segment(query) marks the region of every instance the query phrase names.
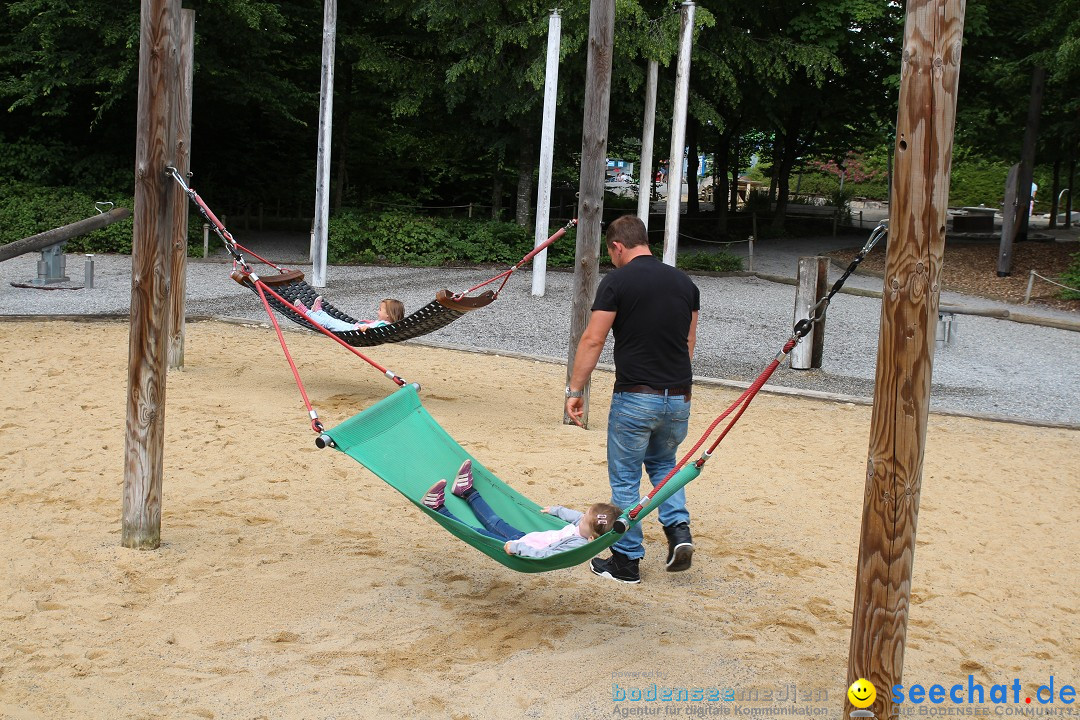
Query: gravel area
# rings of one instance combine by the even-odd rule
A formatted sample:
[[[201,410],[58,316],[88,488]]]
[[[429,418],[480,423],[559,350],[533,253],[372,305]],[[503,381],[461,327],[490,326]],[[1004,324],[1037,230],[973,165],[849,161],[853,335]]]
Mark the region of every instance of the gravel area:
[[[936,345],[931,403],[933,411],[1080,427],[1080,332],[971,314],[955,315],[952,342]],[[693,276],[703,295],[694,372],[703,379],[749,383],[773,357],[791,333],[795,286],[758,276]],[[544,297],[531,295],[531,268],[525,267],[512,277],[497,301],[424,338],[424,342],[566,362],[573,275],[568,272],[548,272]],[[881,300],[842,293],[833,300],[827,319],[822,370],[800,371],[781,366],[766,389],[840,394],[854,401],[868,401],[873,395]],[[0,263],[0,317],[128,314],[131,289],[130,257],[96,255],[93,288],[44,290],[12,286],[36,277],[38,252]],[[356,317],[372,316],[380,299],[389,295],[404,300],[408,312],[432,300],[437,289],[463,290],[489,278],[504,268],[393,268],[329,267],[325,295],[335,304]],[[228,277],[230,267],[223,253],[207,259],[189,259],[187,281],[188,315],[266,321],[259,300]],[[794,278],[797,257],[861,243],[849,238],[776,242],[756,249],[755,271]],[[1019,310],[1030,318],[1076,322],[1066,314],[1008,305],[945,292],[941,303],[972,312]],[[264,237],[247,243],[260,254],[309,274],[300,254],[307,249],[295,238]],[[67,255],[68,289],[83,285],[85,257]],[[857,275],[848,282],[851,287],[881,291],[881,278]],[[610,363],[610,341],[600,363]],[[378,347],[366,352],[378,360]]]

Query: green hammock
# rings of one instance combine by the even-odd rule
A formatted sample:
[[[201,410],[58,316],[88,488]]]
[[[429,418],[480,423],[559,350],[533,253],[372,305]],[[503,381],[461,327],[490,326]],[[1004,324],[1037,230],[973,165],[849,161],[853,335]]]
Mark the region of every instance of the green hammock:
[[[578,548],[539,559],[507,555],[502,542],[476,531],[480,524],[464,501],[446,492],[446,505],[449,512],[475,525],[458,522],[424,506],[421,501],[428,489],[440,479],[452,477],[465,458],[473,459],[474,486],[499,516],[523,532],[558,529],[567,525],[564,521],[540,512],[540,507],[502,482],[463,449],[421,405],[415,386],[407,385],[373,406],[325,433],[336,448],[358,461],[398,491],[452,534],[511,569],[521,572],[542,572],[566,568],[585,562],[616,542],[622,535],[612,531]],[[700,474],[700,469],[691,462],[672,477],[642,510],[632,524],[637,523],[677,491]]]

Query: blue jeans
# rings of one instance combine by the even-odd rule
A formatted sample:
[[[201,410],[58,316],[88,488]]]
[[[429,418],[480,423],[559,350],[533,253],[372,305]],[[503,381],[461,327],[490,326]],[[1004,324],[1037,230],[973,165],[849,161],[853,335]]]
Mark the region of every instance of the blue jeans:
[[[525,534],[514,527],[498,516],[477,490],[473,489],[462,498],[467,502],[476,517],[484,528],[476,528],[477,532],[498,540],[507,541],[521,539]],[[444,505],[435,511],[443,515],[468,525],[451,513]]]
[[[682,397],[618,392],[613,395],[609,412],[607,446],[608,471],[613,503],[625,510],[637,505],[641,497],[641,479],[643,466],[654,486],[664,479],[675,465],[678,446],[687,436],[690,402]],[[659,519],[662,525],[667,526],[689,521],[684,489],[679,489],[659,507]],[[641,527],[637,523],[612,548],[632,559],[644,557],[643,534]]]

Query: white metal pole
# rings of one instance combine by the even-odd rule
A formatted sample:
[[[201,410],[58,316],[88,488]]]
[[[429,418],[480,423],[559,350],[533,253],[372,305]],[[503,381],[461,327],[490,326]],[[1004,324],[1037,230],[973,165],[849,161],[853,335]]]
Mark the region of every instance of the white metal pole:
[[[663,262],[671,266],[676,265],[683,176],[683,156],[685,148],[685,129],[687,113],[689,81],[695,2],[682,2],[680,36],[671,142],[668,165],[666,212],[664,239]]]
[[[552,164],[561,37],[561,19],[557,9],[553,9],[549,17],[549,28],[547,50],[540,160],[534,239],[534,248],[543,243],[549,235]],[[546,287],[546,269],[547,249],[536,255],[533,260],[532,277],[532,296],[544,296]]]
[[[314,234],[311,254],[313,266],[310,284],[315,287],[326,287],[327,232],[329,212],[331,140],[333,105],[333,79],[336,35],[337,0],[324,0],[324,19],[322,53],[322,64],[316,184],[316,202],[314,224]]]
[[[638,190],[638,216],[648,230],[651,202],[651,194],[653,179],[653,147],[655,127],[655,117],[658,71],[658,60],[648,60],[648,67],[644,114]]]

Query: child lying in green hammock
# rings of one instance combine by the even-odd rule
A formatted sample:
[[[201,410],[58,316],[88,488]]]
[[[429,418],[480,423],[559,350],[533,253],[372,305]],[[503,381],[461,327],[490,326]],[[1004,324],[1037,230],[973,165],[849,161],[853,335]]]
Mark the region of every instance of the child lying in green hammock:
[[[570,524],[559,530],[540,531],[524,533],[500,518],[473,486],[471,460],[466,459],[461,466],[451,489],[452,493],[466,501],[477,518],[484,527],[476,530],[494,539],[505,540],[504,548],[507,554],[533,558],[543,558],[579,547],[609,531],[621,512],[619,508],[609,503],[595,503],[584,513],[559,506],[544,507],[541,511],[559,518]],[[444,507],[446,482],[444,478],[431,487],[422,500],[423,504],[430,509],[452,519],[463,522]]]

